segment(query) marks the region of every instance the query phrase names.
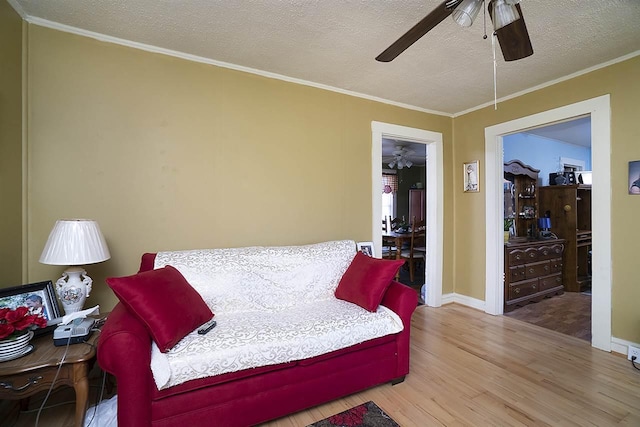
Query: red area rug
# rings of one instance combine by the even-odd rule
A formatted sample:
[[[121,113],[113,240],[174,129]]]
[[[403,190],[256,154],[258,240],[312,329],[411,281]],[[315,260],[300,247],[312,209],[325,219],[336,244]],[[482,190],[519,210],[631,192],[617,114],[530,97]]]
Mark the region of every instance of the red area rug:
[[[370,401],[307,426],[308,427],[401,427],[395,421],[373,402]]]

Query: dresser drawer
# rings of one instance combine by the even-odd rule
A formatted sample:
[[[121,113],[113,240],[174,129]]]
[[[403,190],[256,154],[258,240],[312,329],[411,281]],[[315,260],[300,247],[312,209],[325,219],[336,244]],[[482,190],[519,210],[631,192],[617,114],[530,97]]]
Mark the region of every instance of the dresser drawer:
[[[550,244],[538,247],[538,254],[539,260],[543,260],[556,258],[561,257],[564,249],[564,245],[558,243],[554,244]]]
[[[550,265],[551,271],[550,269],[550,274],[561,273],[563,264],[561,258],[557,258],[559,259],[554,259],[550,261]]]
[[[543,262],[529,263],[525,265],[525,275],[526,279],[533,279],[538,277],[547,275],[552,274],[550,265],[549,261],[541,261]]]
[[[525,263],[527,261],[525,255],[525,251],[521,249],[512,249],[514,250],[509,250],[507,255],[508,257],[508,265],[512,266],[517,265],[521,265]]]
[[[516,282],[521,281],[526,279],[525,270],[525,265],[517,265],[519,266],[509,267],[509,282]]]
[[[533,279],[509,285],[509,300],[511,300],[531,295],[539,292],[538,279]]]
[[[539,279],[539,286],[541,292],[545,290],[554,288],[562,285],[562,274],[554,274],[556,275],[547,276]]]

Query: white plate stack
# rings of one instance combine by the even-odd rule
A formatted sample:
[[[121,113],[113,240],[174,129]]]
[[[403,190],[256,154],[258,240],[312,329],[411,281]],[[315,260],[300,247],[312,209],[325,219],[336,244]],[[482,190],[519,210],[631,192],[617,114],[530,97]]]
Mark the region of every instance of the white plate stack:
[[[21,335],[14,339],[8,339],[0,340],[0,362],[5,361],[12,360],[30,352],[34,348],[29,343],[34,334],[32,330],[27,333]]]

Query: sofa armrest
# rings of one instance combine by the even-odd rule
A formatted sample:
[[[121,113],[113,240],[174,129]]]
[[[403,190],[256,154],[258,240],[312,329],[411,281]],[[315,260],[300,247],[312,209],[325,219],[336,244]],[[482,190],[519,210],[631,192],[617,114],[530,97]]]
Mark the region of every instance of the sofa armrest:
[[[406,329],[410,326],[410,321],[412,314],[416,308],[418,303],[418,296],[416,291],[409,287],[396,281],[392,281],[383,298],[381,304],[390,309],[400,316]]]
[[[98,342],[97,355],[98,362],[101,368],[116,377],[118,392],[118,426],[123,427],[151,426],[151,411],[152,387],[155,387],[150,367],[151,349],[151,337],[144,325],[128,311],[124,305],[118,303],[108,317],[106,322],[102,328]]]
[[[395,312],[402,320],[405,329],[399,334],[397,339],[398,353],[398,369],[396,378],[400,378],[408,374],[409,370],[410,340],[411,320],[412,315],[416,308],[418,303],[418,295],[416,291],[405,285],[395,281],[392,281],[383,298],[381,304]]]

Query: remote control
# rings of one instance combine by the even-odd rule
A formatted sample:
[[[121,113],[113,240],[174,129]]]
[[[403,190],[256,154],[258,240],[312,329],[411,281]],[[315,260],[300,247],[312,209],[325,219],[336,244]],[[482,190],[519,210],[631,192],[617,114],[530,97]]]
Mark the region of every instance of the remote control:
[[[199,328],[197,332],[202,335],[206,334],[207,333],[215,327],[217,323],[216,321],[212,319],[204,324]]]

